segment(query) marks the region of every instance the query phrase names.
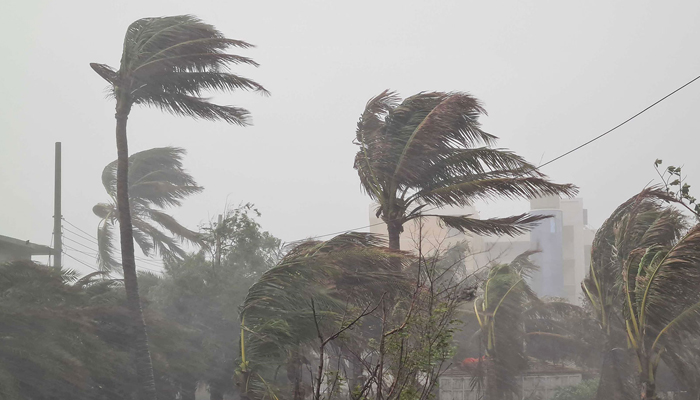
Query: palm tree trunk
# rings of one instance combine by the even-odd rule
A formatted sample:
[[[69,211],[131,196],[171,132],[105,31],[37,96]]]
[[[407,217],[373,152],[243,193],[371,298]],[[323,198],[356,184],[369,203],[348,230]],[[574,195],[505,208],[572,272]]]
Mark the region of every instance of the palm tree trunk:
[[[139,400],[156,400],[156,390],[146,328],[139,296],[136,272],[133,236],[128,190],[128,154],[127,133],[126,129],[128,116],[128,111],[119,112],[123,107],[118,100],[116,119],[116,137],[118,157],[117,172],[117,203],[119,216],[122,262],[125,287],[128,307],[131,315],[132,329],[132,339],[136,368],[139,396]]]
[[[387,227],[389,239],[389,248],[396,250],[400,250],[400,237],[402,226],[403,225],[392,222],[387,222]]]

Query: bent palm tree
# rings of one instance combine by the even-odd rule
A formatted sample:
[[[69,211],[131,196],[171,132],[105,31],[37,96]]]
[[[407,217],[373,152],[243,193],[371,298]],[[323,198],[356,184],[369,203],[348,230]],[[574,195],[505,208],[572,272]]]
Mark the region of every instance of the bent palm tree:
[[[301,366],[299,349],[316,342],[318,335],[310,302],[313,301],[321,319],[319,323],[323,332],[333,332],[351,319],[347,316],[382,298],[406,297],[411,290],[411,284],[404,271],[410,259],[405,254],[392,251],[385,247],[385,241],[370,234],[352,232],[337,236],[325,242],[311,241],[300,244],[287,254],[276,266],[264,273],[261,277],[249,290],[241,311],[241,357],[240,380],[245,393],[251,398],[263,398],[270,389],[263,376],[288,361],[293,370]],[[294,398],[301,398],[298,377],[291,375],[290,379],[295,380]]]
[[[210,120],[221,120],[243,126],[248,124],[248,111],[242,108],[212,104],[202,96],[205,90],[251,90],[266,94],[266,90],[256,82],[228,72],[226,68],[228,64],[240,64],[257,65],[252,59],[224,52],[230,47],[247,48],[252,46],[245,42],[226,38],[214,27],[192,16],[178,16],[140,19],[131,24],[126,32],[120,66],[118,71],[104,64],[91,63],[91,67],[111,85],[112,94],[116,100],[116,137],[118,157],[117,166],[117,205],[125,286],[129,307],[133,315],[136,368],[139,377],[140,399],[154,399],[156,393],[146,331],[139,299],[135,265],[131,211],[129,205],[128,182],[128,165],[127,120],[133,104],[153,106],[176,115],[188,116]]]
[[[643,398],[655,398],[655,371],[662,358],[678,377],[691,386],[696,386],[692,357],[697,362],[699,355],[694,353],[694,345],[688,345],[689,334],[700,326],[699,297],[696,289],[700,281],[700,261],[698,250],[700,243],[700,232],[696,226],[686,236],[681,235],[687,224],[681,213],[667,203],[675,201],[662,190],[651,188],[643,191],[618,207],[599,230],[593,243],[591,267],[587,278],[582,285],[606,336],[606,350],[598,398],[634,396],[633,382],[641,384]],[[631,365],[630,357],[636,358],[640,374],[635,378],[625,373],[625,364]],[[614,348],[625,348],[625,341],[634,354],[612,355]]]
[[[478,199],[511,198],[528,198],[546,195],[573,195],[578,191],[573,185],[552,183],[531,164],[512,152],[490,147],[498,138],[483,131],[477,118],[485,112],[478,100],[466,93],[419,93],[402,101],[394,92],[385,91],[369,100],[357,126],[355,142],[360,148],[356,156],[354,166],[358,172],[362,187],[372,199],[379,203],[377,214],[387,225],[391,249],[400,249],[399,239],[405,223],[425,214],[424,207],[465,206]],[[468,216],[435,216],[449,227],[481,234],[498,234],[515,235],[529,230],[540,220],[547,217],[524,214],[509,217],[480,220]]]
[[[185,241],[198,246],[204,245],[200,235],[182,226],[171,216],[160,210],[166,207],[179,206],[187,196],[201,192],[203,188],[198,186],[194,178],[182,168],[182,156],[186,153],[184,149],[169,147],[149,149],[129,156],[128,185],[134,239],[145,255],[158,254],[169,260],[177,259],[181,260],[185,255],[185,251],[178,244]],[[118,218],[116,184],[117,160],[106,166],[102,174],[102,184],[112,200],[108,203],[99,203],[93,207],[93,213],[102,219],[98,229],[98,264],[103,271],[109,271],[120,265],[114,258],[114,250],[112,230]],[[154,223],[171,233],[171,237],[163,232]]]

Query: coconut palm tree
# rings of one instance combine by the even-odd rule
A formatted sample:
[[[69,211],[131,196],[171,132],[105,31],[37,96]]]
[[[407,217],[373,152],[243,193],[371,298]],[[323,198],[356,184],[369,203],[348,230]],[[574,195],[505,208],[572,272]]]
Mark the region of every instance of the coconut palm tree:
[[[204,246],[203,241],[199,234],[182,226],[171,216],[161,210],[167,207],[180,206],[182,201],[190,195],[201,192],[203,188],[198,186],[194,178],[182,168],[182,158],[187,152],[183,149],[171,147],[149,149],[129,156],[128,185],[134,240],[145,255],[158,254],[169,260],[182,260],[186,253],[179,244],[184,241],[199,246]],[[99,203],[93,207],[93,213],[102,219],[98,227],[98,264],[103,271],[109,271],[119,265],[114,256],[114,248],[112,231],[118,219],[116,184],[117,160],[104,167],[102,175],[102,183],[110,198],[109,203]],[[169,232],[171,236],[162,231],[158,226]]]
[[[267,93],[261,85],[253,81],[231,73],[226,69],[229,64],[258,65],[248,57],[225,53],[231,47],[248,48],[252,45],[242,41],[227,38],[214,27],[193,16],[183,15],[178,16],[138,19],[127,28],[119,70],[103,64],[92,63],[90,67],[110,84],[111,92],[116,101],[117,183],[117,203],[124,281],[129,307],[133,314],[134,332],[134,347],[136,354],[136,368],[139,379],[140,399],[154,399],[156,394],[147,336],[138,293],[133,241],[134,237],[128,191],[128,165],[127,120],[133,105],[143,105],[155,107],[173,114],[211,120],[223,120],[229,123],[245,126],[249,123],[248,111],[239,107],[215,105],[202,96],[204,91],[215,90],[235,91],[239,89]]]
[[[319,334],[315,325],[315,317],[309,302],[313,300],[320,319],[320,329],[329,333],[338,329],[351,318],[347,315],[349,309],[353,313],[369,304],[376,303],[381,297],[395,299],[402,294],[406,298],[413,288],[404,271],[408,259],[404,254],[391,251],[385,247],[385,241],[370,234],[360,233],[346,233],[324,242],[312,241],[301,243],[289,252],[276,266],[264,273],[250,289],[241,310],[241,362],[240,377],[241,386],[250,398],[264,398],[271,388],[271,371],[282,365],[287,365],[289,378],[294,386],[294,398],[303,398],[300,376],[297,372],[305,361],[301,349],[313,351]]]
[[[493,400],[509,398],[509,393],[518,395],[517,376],[527,368],[527,358],[523,344],[525,339],[524,316],[530,303],[539,301],[525,280],[537,267],[529,261],[529,256],[534,252],[526,252],[517,257],[511,263],[497,265],[491,268],[486,279],[482,284],[481,295],[473,302],[474,312],[480,327],[480,338],[485,352],[486,360],[479,365],[481,372],[476,376],[486,376],[486,398]]]
[[[641,384],[643,398],[656,399],[655,380],[657,367],[662,359],[689,387],[697,387],[697,368],[700,357],[693,342],[692,334],[700,327],[700,296],[697,292],[700,276],[700,228],[696,226],[683,236],[687,223],[682,214],[668,203],[676,202],[667,193],[656,188],[649,188],[622,204],[603,225],[596,235],[593,246],[591,267],[583,288],[596,313],[607,339],[606,353],[612,353],[612,348],[629,347],[632,351],[616,357],[609,356],[604,362],[598,398],[623,397],[639,392],[634,388]],[[625,371],[625,365],[639,365],[639,373],[636,377]],[[628,358],[637,358],[631,363]]]
[[[377,214],[387,225],[390,247],[398,250],[400,246],[399,239],[405,223],[421,216],[430,216],[427,211],[438,207],[471,205],[476,199],[515,198],[528,198],[545,195],[573,195],[578,191],[573,185],[552,183],[531,164],[512,152],[491,147],[498,138],[483,131],[478,120],[485,111],[477,99],[465,93],[447,93],[437,92],[421,93],[401,100],[395,92],[385,91],[369,100],[357,126],[355,142],[360,148],[356,155],[354,166],[358,173],[362,187],[371,199],[379,203]],[[469,231],[481,234],[498,234],[515,235],[529,230],[544,217],[524,214],[509,217],[481,220],[465,216],[435,216],[448,226],[464,231]]]

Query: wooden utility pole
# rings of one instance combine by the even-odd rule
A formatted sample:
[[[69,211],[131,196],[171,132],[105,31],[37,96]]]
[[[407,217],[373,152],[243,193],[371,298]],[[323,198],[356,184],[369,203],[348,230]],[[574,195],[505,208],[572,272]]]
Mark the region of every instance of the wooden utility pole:
[[[54,196],[54,226],[53,230],[54,244],[54,268],[61,268],[62,264],[62,243],[61,222],[62,218],[61,203],[61,142],[55,142],[55,173]]]

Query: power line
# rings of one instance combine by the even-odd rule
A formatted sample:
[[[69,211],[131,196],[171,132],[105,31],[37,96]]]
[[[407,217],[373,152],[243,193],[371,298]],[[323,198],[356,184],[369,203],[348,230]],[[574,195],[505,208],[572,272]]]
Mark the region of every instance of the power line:
[[[84,251],[79,250],[73,247],[66,244],[64,244],[64,247],[85,255],[93,257],[97,257],[97,254],[95,253],[88,253]]]
[[[538,169],[560,159],[576,151],[601,138],[621,127],[631,121],[637,117],[660,103],[673,95],[694,82],[699,79],[700,79],[700,75],[699,75],[676,89],[650,105],[637,113],[626,120],[605,132],[592,139],[557,157],[539,166]]]
[[[77,237],[88,241],[94,244],[98,244],[98,241],[94,238],[88,233],[63,218],[64,221],[86,235],[88,235],[87,237],[71,230],[64,226],[61,226],[68,232],[69,232]],[[144,262],[148,263],[155,267],[163,267],[156,260],[135,256],[135,259]],[[86,245],[71,239],[68,239],[80,245],[94,251],[99,252],[99,251]]]
[[[97,256],[99,252],[100,251],[92,247],[86,245],[82,242],[76,241],[78,240],[73,239],[66,235],[64,235],[64,238],[87,249],[92,251],[95,252],[95,256]],[[138,261],[146,263],[154,267],[162,267],[157,261],[143,258],[139,257],[135,257]],[[72,233],[70,234],[75,234],[74,232],[70,231],[68,231]],[[77,236],[81,238],[83,237],[81,236]]]
[[[66,217],[62,217],[63,222],[64,221],[79,231],[88,236],[91,238],[92,238],[92,234],[89,233],[85,231],[73,224],[69,221],[64,218]],[[96,240],[95,243],[97,243]]]
[[[63,225],[64,230],[79,237],[92,243],[97,245],[98,244],[97,240],[91,237],[86,237],[76,232],[75,232],[64,226]]]
[[[637,113],[612,128],[584,143],[534,168],[533,171],[537,170],[558,160],[573,153],[590,144],[605,136],[621,127],[639,116],[678,92],[696,81],[700,79],[700,75],[697,76],[661,98]],[[349,232],[368,228],[385,223],[381,222],[357,228],[347,230],[339,231],[332,233],[310,237],[293,241],[289,243],[294,243],[306,240],[310,240]],[[438,208],[440,208],[437,206],[424,211],[431,211]]]
[[[64,251],[62,253],[67,256],[85,266],[95,271],[99,271],[97,268],[93,267],[86,263],[72,256]]]

